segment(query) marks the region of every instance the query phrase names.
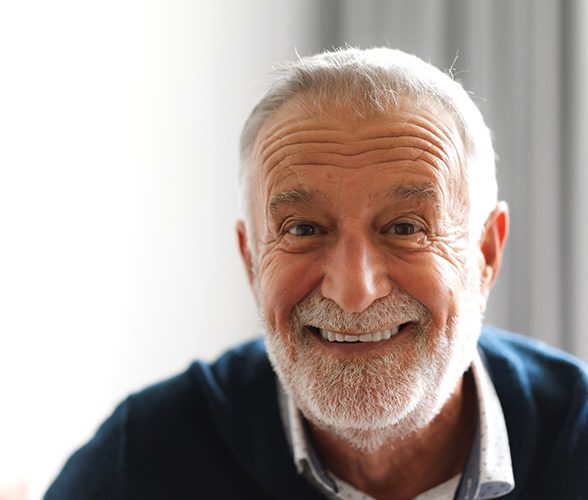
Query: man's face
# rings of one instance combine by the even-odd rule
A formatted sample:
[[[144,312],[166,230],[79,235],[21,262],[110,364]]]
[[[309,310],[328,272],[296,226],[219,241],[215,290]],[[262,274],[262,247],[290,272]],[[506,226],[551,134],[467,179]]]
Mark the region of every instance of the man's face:
[[[385,438],[387,432],[405,433],[427,425],[451,395],[473,356],[485,301],[480,292],[480,247],[468,236],[468,193],[462,165],[463,146],[451,116],[433,105],[425,107],[403,99],[397,108],[378,120],[366,120],[346,112],[320,114],[292,103],[282,107],[263,127],[255,144],[251,185],[252,222],[256,244],[253,275],[270,357],[283,385],[309,420],[340,435],[362,449],[373,449],[381,444],[372,431]]]

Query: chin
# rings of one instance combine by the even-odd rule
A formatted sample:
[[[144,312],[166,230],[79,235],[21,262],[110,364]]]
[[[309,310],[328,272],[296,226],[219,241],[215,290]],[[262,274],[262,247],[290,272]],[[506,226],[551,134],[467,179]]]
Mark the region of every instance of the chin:
[[[314,292],[295,307],[287,332],[282,333],[269,330],[262,316],[268,355],[284,389],[309,421],[363,453],[372,453],[390,442],[404,438],[428,425],[439,414],[472,362],[481,325],[478,297],[467,293],[461,303],[460,314],[450,320],[442,331],[435,330],[430,312],[422,304],[406,294],[382,299],[362,313],[347,315],[331,302],[317,296],[318,292]],[[395,348],[389,348],[356,357],[329,356],[317,350],[304,326],[312,315],[311,321],[355,323],[358,329],[362,322],[400,322],[407,316],[418,318],[417,327]]]

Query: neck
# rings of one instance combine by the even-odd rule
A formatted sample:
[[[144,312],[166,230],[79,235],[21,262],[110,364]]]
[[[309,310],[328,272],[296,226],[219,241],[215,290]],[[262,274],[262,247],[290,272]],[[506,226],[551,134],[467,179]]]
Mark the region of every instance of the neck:
[[[449,479],[462,471],[471,448],[475,425],[477,405],[474,384],[471,373],[467,372],[442,410],[426,427],[411,434],[388,442],[374,452],[368,453],[359,451],[346,442],[313,424],[309,423],[311,437],[325,468],[360,490],[378,499],[393,498],[397,500],[410,499],[427,490]]]

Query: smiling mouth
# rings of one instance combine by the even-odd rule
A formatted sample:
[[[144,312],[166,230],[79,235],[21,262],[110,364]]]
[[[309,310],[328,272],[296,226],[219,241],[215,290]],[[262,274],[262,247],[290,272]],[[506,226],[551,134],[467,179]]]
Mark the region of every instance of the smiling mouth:
[[[397,334],[410,323],[404,323],[392,328],[370,333],[353,334],[334,332],[329,330],[309,325],[306,327],[314,334],[329,342],[349,343],[364,342],[378,342],[388,340]]]

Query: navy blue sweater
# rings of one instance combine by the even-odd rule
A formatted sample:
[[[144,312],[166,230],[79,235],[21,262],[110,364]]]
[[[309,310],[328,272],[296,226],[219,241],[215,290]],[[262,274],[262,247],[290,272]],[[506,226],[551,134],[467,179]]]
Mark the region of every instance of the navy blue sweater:
[[[262,341],[258,340],[229,351],[212,364],[196,362],[184,373],[129,397],[100,428],[94,438],[71,457],[45,496],[45,500],[188,499],[306,499],[323,498],[319,492],[296,472],[279,416],[275,377],[266,355]],[[568,500],[588,499],[588,368],[576,359],[552,348],[496,329],[485,327],[480,339],[480,345],[503,408],[509,436],[516,488],[504,498],[538,500],[545,499]]]

